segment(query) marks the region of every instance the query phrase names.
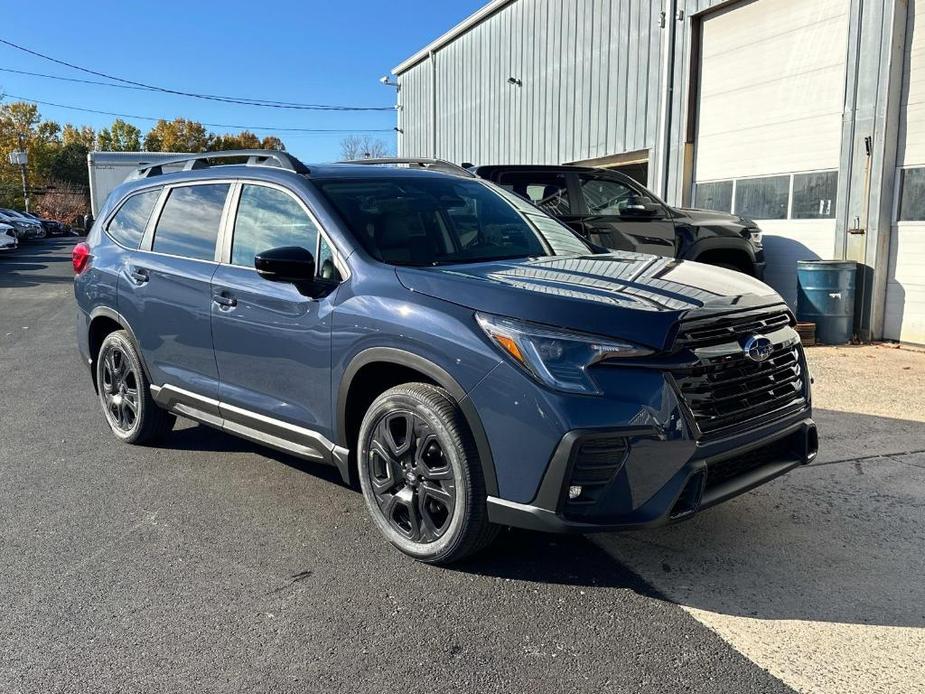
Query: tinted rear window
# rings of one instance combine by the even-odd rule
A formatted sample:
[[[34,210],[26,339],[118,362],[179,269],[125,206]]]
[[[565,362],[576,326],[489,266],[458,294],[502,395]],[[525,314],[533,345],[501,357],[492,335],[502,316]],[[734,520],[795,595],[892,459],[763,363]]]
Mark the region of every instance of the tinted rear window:
[[[156,252],[202,260],[213,260],[215,255],[215,247],[220,225],[222,212],[230,184],[222,183],[179,187],[171,190],[157,224],[154,235],[153,250]]]
[[[126,200],[107,226],[107,231],[112,238],[121,245],[133,249],[137,249],[153,209],[161,193],[161,188],[132,195]]]
[[[354,235],[370,254],[383,262],[396,265],[432,265],[480,262],[500,259],[583,253],[589,250],[569,230],[550,218],[542,217],[557,228],[555,234],[544,233],[494,188],[475,180],[421,176],[407,177],[315,181],[319,188],[339,212]],[[519,202],[526,209],[541,217],[536,209]]]

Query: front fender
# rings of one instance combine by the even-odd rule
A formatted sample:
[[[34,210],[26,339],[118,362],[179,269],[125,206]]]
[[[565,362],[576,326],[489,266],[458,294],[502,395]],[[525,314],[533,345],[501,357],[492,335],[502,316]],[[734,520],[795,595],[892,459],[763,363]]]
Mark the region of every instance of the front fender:
[[[400,288],[397,292],[347,296],[335,309],[332,336],[332,375],[335,421],[334,430],[338,445],[348,448],[352,445],[347,439],[347,399],[351,386],[363,367],[376,363],[393,364],[418,371],[445,389],[459,405],[475,440],[489,493],[497,489],[495,470],[490,446],[480,416],[467,394],[501,362],[501,356],[480,333],[472,310]]]

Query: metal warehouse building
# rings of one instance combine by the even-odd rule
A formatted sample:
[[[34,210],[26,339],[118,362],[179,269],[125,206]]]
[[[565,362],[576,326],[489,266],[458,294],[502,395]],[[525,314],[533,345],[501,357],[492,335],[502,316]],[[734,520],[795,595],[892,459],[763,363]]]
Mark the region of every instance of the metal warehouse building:
[[[472,163],[577,163],[620,168],[644,182],[670,203],[732,211],[754,218],[764,228],[769,281],[793,304],[796,294],[796,260],[845,258],[860,261],[858,326],[861,336],[925,343],[925,0],[495,0],[393,69],[398,79],[398,155],[427,156]]]

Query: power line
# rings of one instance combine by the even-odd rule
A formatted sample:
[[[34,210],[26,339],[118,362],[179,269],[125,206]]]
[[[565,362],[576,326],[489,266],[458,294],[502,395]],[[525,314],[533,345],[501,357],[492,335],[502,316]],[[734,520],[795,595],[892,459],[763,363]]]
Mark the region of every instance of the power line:
[[[85,83],[116,87],[123,86],[144,90],[214,101],[269,108],[300,110],[344,111],[395,111],[395,106],[352,106],[317,104],[310,104],[253,98],[206,94],[176,90],[126,79],[80,66],[39,52],[0,38],[0,43],[34,56],[73,69],[122,84],[118,85],[86,80]],[[73,78],[5,69],[5,71],[52,79],[68,81],[81,81]]]
[[[327,133],[378,133],[393,132],[391,128],[373,129],[334,129],[300,128],[225,124],[201,122],[201,125],[214,128],[223,128],[245,130],[261,130],[277,132],[286,132],[320,134]],[[171,120],[167,118],[118,113],[80,107],[51,102],[5,93],[3,96],[44,105],[71,110],[124,118],[150,121]]]

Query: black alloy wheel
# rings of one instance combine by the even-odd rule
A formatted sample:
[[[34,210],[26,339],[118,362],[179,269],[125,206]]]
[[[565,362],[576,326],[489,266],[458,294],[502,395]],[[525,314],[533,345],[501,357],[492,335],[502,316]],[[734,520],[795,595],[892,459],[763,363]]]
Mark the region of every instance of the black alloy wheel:
[[[499,529],[488,521],[485,481],[477,449],[467,422],[458,405],[445,389],[426,383],[407,383],[389,389],[374,400],[363,419],[358,438],[357,460],[360,483],[373,523],[389,541],[403,552],[422,562],[448,564],[469,556],[490,544]]]
[[[429,543],[439,539],[448,529],[456,504],[456,487],[455,476],[438,438],[428,423],[419,415],[409,411],[398,411],[383,415],[376,425],[369,443],[369,478],[379,508],[393,529],[414,542]]]

